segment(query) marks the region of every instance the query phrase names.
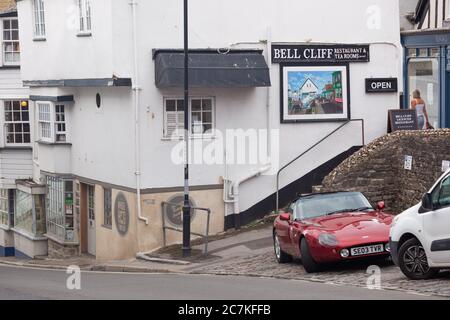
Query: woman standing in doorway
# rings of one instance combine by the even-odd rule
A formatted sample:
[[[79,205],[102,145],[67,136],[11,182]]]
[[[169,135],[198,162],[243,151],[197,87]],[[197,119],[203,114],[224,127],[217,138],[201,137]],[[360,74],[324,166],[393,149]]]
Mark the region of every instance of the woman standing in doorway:
[[[418,124],[419,130],[429,129],[430,127],[428,115],[425,102],[421,97],[421,94],[419,90],[414,90],[413,95],[413,99],[411,103],[411,109],[416,110],[417,112]]]

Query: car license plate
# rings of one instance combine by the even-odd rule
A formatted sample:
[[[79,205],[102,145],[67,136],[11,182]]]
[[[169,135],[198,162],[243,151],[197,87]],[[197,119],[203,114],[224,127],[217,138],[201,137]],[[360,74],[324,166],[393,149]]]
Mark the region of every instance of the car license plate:
[[[374,245],[361,247],[353,248],[351,250],[351,255],[354,256],[368,255],[378,253],[383,253],[384,251],[384,245],[382,244],[378,244],[380,245]]]

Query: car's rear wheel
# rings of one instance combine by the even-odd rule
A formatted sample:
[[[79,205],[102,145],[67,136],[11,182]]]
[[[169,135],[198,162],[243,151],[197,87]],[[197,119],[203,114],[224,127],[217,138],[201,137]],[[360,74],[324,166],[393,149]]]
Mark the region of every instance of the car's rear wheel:
[[[310,250],[306,239],[302,238],[300,245],[301,253],[301,258],[304,269],[309,273],[319,272],[321,268],[320,269],[320,264],[317,263],[313,258],[310,253]]]
[[[420,241],[415,238],[408,240],[402,244],[399,250],[399,266],[403,273],[409,278],[413,280],[420,280],[429,279],[433,277],[438,271],[429,267],[427,258],[426,253]]]
[[[277,234],[275,230],[273,236],[273,238],[275,255],[278,262],[281,263],[287,263],[292,261],[292,256],[284,252],[281,248],[280,242]]]

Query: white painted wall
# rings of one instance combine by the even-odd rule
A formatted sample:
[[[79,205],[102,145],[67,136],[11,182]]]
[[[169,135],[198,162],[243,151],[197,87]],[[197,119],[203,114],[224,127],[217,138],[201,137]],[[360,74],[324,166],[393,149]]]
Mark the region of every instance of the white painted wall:
[[[32,178],[32,153],[31,149],[27,150],[4,149],[0,151],[0,188],[5,189],[16,189],[15,179],[27,179]]]
[[[21,79],[20,69],[0,69],[0,100],[15,99],[19,99],[28,98],[28,94],[29,92],[28,88],[23,87]]]
[[[364,118],[366,126],[366,142],[386,133],[387,109],[398,107],[398,94],[366,95],[363,80],[368,77],[396,77],[402,80],[399,11],[398,0],[376,0],[344,1],[326,0],[308,1],[286,0],[276,2],[269,0],[226,1],[216,0],[190,0],[190,47],[195,48],[255,48],[266,49],[267,29],[271,29],[272,41],[278,43],[371,43],[371,62],[350,64],[352,118]],[[46,0],[47,42],[32,42],[31,0],[18,1],[23,53],[22,60],[22,78],[28,80],[90,78],[109,77],[114,74],[120,77],[132,77],[132,54],[131,11],[129,0],[101,0],[91,1],[93,9],[93,36],[89,38],[76,38],[76,31],[66,27],[67,11],[74,0]],[[131,89],[66,89],[75,95],[75,105],[70,111],[72,133],[71,168],[73,174],[134,188],[133,102]],[[142,150],[142,188],[182,186],[183,168],[170,163],[170,152],[175,143],[163,139],[163,97],[182,96],[182,90],[158,90],[154,84],[154,62],[151,56],[152,48],[181,48],[183,39],[182,26],[182,4],[175,0],[154,1],[138,0],[138,40],[139,74],[142,89],[140,111]],[[216,97],[216,127],[222,130],[234,128],[266,128],[266,88],[249,89],[224,89],[192,90],[191,95]],[[279,67],[270,63],[272,80],[270,110],[272,129],[280,129],[280,163],[284,164],[306,149],[340,124],[333,123],[309,124],[279,124]],[[353,124],[283,175],[282,185],[292,182],[314,168],[359,142],[361,127],[357,124]],[[257,178],[241,188],[241,210],[245,210],[275,191],[275,176]],[[225,173],[225,166],[191,166],[192,185],[217,184]],[[239,167],[229,167],[229,178],[237,178],[249,173],[249,166]],[[96,92],[101,92],[105,109],[98,111],[94,103]],[[54,89],[31,89],[42,94]]]
[[[113,23],[112,0],[99,0],[91,1],[93,13],[96,17],[92,23],[95,31],[91,37],[77,37],[78,29],[77,0],[45,0],[46,41],[34,41],[34,25],[33,6],[31,0],[22,0],[17,3],[20,29],[22,68],[22,80],[49,79],[103,78],[111,77],[114,73],[113,62],[113,33],[111,32]],[[83,60],[82,67],[78,62]]]
[[[22,85],[21,74],[20,69],[13,67],[4,65],[3,56],[3,49],[1,49],[0,58],[0,188],[5,189],[11,189],[16,188],[15,179],[27,179],[32,177],[32,155],[31,144],[21,146],[31,148],[27,149],[16,148],[18,145],[12,148],[6,144],[5,131],[5,123],[4,100],[27,100],[29,95],[29,90]],[[2,33],[0,37],[3,40],[3,19],[12,19],[11,17],[0,19],[0,30]],[[30,111],[30,125],[33,122],[32,111]]]

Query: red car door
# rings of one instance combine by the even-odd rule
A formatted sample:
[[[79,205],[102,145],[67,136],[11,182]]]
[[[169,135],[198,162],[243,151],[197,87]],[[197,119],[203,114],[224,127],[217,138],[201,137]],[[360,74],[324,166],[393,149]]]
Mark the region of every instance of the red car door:
[[[283,221],[279,219],[278,220],[276,226],[276,230],[278,238],[281,248],[285,253],[292,254],[291,233],[292,233],[291,228],[292,230],[292,218],[291,221]]]
[[[300,245],[301,229],[301,225],[299,222],[295,221],[291,224],[290,229],[290,235],[289,239],[290,243],[290,254],[294,256],[295,257],[300,257]]]

